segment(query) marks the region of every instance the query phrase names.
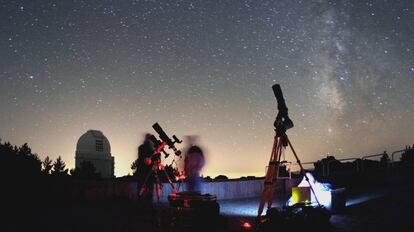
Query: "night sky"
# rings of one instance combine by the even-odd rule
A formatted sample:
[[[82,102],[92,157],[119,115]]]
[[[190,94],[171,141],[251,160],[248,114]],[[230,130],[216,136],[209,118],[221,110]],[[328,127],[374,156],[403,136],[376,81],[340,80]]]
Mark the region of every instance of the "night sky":
[[[250,175],[263,176],[270,156],[274,133],[273,122],[277,113],[276,101],[271,86],[276,83],[281,84],[290,114],[296,126],[287,132],[302,162],[317,160],[331,154],[340,159],[393,151],[414,143],[414,6],[413,0],[397,1],[297,1],[289,0],[267,1],[206,1],[113,1],[105,0],[83,1],[54,1],[46,0],[18,1],[0,0],[0,138],[17,145],[27,142],[42,159],[47,155],[54,159],[61,155],[68,167],[73,168],[77,139],[89,129],[101,130],[109,139],[115,159],[115,175],[120,176],[131,173],[130,165],[137,156],[136,151],[144,133],[153,131],[152,124],[158,121],[168,134],[183,138],[187,135],[198,135],[201,144],[208,154],[208,162],[203,174],[214,176],[224,174],[233,177]],[[294,161],[290,152],[285,158]]]

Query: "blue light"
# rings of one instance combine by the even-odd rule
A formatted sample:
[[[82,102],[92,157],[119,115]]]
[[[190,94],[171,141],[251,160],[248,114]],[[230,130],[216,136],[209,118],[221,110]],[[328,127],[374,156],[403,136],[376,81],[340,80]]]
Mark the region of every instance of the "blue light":
[[[331,193],[331,188],[330,184],[326,183],[321,183],[315,180],[315,179],[311,173],[305,173],[309,180],[309,181],[310,182],[306,181],[305,176],[299,184],[298,187],[309,187],[309,183],[311,183],[310,184],[313,189],[315,193],[311,192],[311,204],[313,205],[317,205],[317,203],[316,198],[318,199],[319,203],[327,208],[331,208],[331,198],[332,200]],[[288,201],[289,206],[293,205],[292,196]],[[315,196],[316,193],[316,197]]]

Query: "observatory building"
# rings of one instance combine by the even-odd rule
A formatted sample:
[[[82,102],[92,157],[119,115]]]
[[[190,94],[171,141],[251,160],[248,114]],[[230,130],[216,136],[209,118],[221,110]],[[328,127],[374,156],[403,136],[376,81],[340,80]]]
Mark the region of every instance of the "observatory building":
[[[81,136],[77,142],[75,158],[75,167],[80,169],[82,162],[88,161],[94,165],[96,172],[100,173],[101,177],[106,178],[110,178],[114,177],[114,158],[111,154],[110,144],[108,140],[101,131],[95,130],[89,130]]]

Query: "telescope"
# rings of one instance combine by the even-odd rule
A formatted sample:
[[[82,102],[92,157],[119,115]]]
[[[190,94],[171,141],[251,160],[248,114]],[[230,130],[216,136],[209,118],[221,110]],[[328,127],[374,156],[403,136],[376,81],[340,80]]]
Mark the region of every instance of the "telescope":
[[[294,126],[292,121],[289,117],[288,114],[288,110],[281,88],[279,84],[276,84],[272,86],[273,91],[277,101],[278,113],[275,120],[274,125],[276,132],[277,137],[278,135],[283,135],[286,131]]]
[[[171,155],[164,150],[164,145],[163,147],[162,141],[158,140],[154,135],[151,135],[149,138],[154,145],[154,146],[156,149],[155,154],[158,154],[162,152],[164,154],[164,158],[168,158],[169,155]]]
[[[147,188],[146,187],[147,181],[152,178],[148,178],[152,175],[156,180],[156,194],[159,202],[160,199],[162,186],[160,176],[160,170],[165,174],[165,177],[170,185],[174,193],[177,193],[177,190],[173,184],[164,166],[161,162],[161,151],[165,156],[166,159],[169,155],[164,149],[167,144],[171,150],[172,148],[176,156],[180,156],[181,152],[176,148],[174,144],[182,142],[173,134],[173,140],[171,140],[158,123],[151,125],[155,131],[159,134],[161,141],[157,139],[154,135],[150,135],[149,138],[154,145],[155,149],[150,157],[153,162],[149,163],[153,166],[145,178],[139,193],[139,196],[143,196],[143,195]]]
[[[153,129],[157,132],[160,138],[169,148],[173,150],[175,155],[178,156],[182,155],[181,154],[181,151],[176,148],[175,145],[177,143],[181,143],[182,141],[177,138],[176,135],[174,135],[172,136],[174,140],[171,140],[170,138],[164,131],[158,123],[156,123],[152,125]],[[168,155],[165,156],[168,157]],[[163,149],[162,150],[164,153]],[[162,145],[161,143],[160,145]]]

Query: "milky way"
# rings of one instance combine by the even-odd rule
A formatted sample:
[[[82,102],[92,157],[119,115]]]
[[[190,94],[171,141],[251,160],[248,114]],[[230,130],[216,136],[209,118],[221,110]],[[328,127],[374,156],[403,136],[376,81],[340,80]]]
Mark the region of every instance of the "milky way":
[[[17,145],[27,142],[43,159],[47,155],[55,159],[60,155],[69,167],[73,167],[76,141],[88,129],[100,129],[110,140],[115,161],[115,174],[121,176],[131,172],[130,165],[136,157],[136,150],[145,132],[153,132],[151,125],[158,121],[168,133],[183,137],[187,135],[199,135],[199,141],[208,153],[208,163],[203,175],[225,174],[234,177],[244,175],[263,175],[269,157],[274,135],[273,121],[277,113],[276,102],[271,87],[275,83],[281,84],[295,127],[287,131],[302,161],[314,161],[330,154],[344,158],[394,151],[414,142],[414,12],[414,1],[255,1],[64,1],[37,0],[33,1],[0,1],[0,101],[1,111],[0,138]],[[287,154],[286,158],[293,161],[292,155]]]

